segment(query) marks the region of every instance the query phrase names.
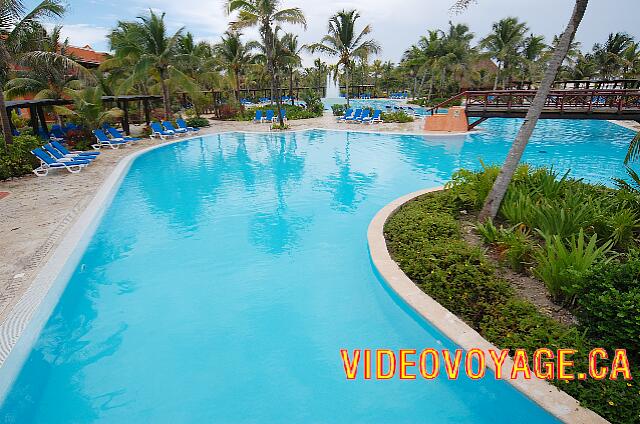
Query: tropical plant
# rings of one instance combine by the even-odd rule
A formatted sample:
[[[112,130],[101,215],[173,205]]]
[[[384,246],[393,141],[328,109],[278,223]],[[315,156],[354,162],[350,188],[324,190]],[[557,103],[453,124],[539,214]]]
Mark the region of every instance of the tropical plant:
[[[579,288],[580,279],[599,259],[605,262],[611,259],[604,259],[606,255],[611,249],[611,241],[606,242],[599,246],[597,233],[593,235],[588,240],[581,228],[577,236],[573,235],[567,244],[561,236],[554,235],[547,239],[544,247],[535,254],[538,265],[533,270],[535,276],[544,282],[552,296],[557,299],[564,298],[572,303]]]
[[[0,122],[2,126],[5,145],[13,143],[13,137],[8,116],[5,105],[5,98],[3,88],[9,78],[11,66],[17,64],[29,67],[45,67],[61,69],[71,73],[76,72],[82,72],[81,68],[71,59],[55,51],[45,50],[46,33],[40,22],[45,19],[61,17],[66,10],[60,0],[44,0],[31,10],[27,10],[22,0],[0,0]]]
[[[359,33],[356,29],[357,20],[360,18],[360,14],[355,10],[343,10],[333,15],[329,20],[328,34],[324,36],[320,42],[312,44],[307,48],[312,52],[319,52],[338,57],[337,65],[342,66],[345,73],[347,106],[349,103],[349,91],[350,71],[354,64],[354,60],[358,59],[362,60],[366,59],[369,55],[379,53],[382,49],[376,40],[364,38],[371,33],[372,29],[370,25],[366,25]]]
[[[72,97],[74,102],[73,109],[62,106],[54,106],[55,110],[59,115],[63,115],[78,123],[85,138],[92,139],[91,129],[101,128],[104,123],[113,122],[123,115],[123,111],[117,108],[113,108],[105,110],[103,104],[102,99],[103,93],[100,87],[89,87],[82,90],[75,92]]]
[[[498,62],[498,69],[495,78],[493,90],[496,89],[500,78],[502,77],[503,90],[506,86],[511,76],[512,66],[517,60],[528,29],[525,23],[521,22],[515,17],[509,17],[500,20],[492,25],[492,32],[480,41],[480,46],[489,52],[492,57]]]
[[[213,47],[217,63],[224,68],[233,79],[234,89],[236,101],[240,102],[241,77],[249,65],[255,62],[255,56],[251,51],[257,47],[257,42],[243,43],[241,39],[241,33],[237,31],[228,31],[221,37],[221,41]],[[241,110],[243,110],[243,105],[240,103]]]
[[[275,96],[278,112],[279,125],[283,126],[284,124],[280,108],[281,102],[281,98],[278,92],[277,75],[277,70],[275,66],[276,28],[273,26],[285,23],[301,25],[306,28],[306,21],[303,12],[298,8],[290,8],[280,9],[281,0],[227,0],[225,6],[227,13],[231,13],[235,11],[239,12],[236,20],[230,24],[231,28],[237,30],[252,27],[258,27],[262,43],[264,47],[266,67],[271,79],[271,88],[272,98]]]
[[[120,21],[108,37],[115,56],[101,65],[103,69],[121,66],[133,66],[132,70],[120,85],[117,91],[121,94],[127,93],[138,83],[143,83],[149,80],[150,76],[158,82],[162,96],[165,117],[169,117],[171,113],[171,97],[169,88],[171,84],[180,86],[183,90],[193,93],[199,91],[199,87],[195,81],[183,73],[177,66],[181,59],[178,50],[178,44],[182,38],[183,28],[179,29],[169,37],[164,19],[165,13],[158,15],[151,9],[148,15],[138,17],[136,22],[130,22]]]

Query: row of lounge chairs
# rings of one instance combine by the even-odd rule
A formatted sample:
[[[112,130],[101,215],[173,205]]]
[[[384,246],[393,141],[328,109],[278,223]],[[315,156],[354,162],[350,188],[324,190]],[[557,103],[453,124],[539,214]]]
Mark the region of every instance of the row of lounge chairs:
[[[31,151],[41,162],[40,166],[32,171],[38,176],[47,176],[50,169],[65,169],[72,173],[77,173],[97,159],[101,152],[94,151],[89,152],[77,151],[70,151],[63,146],[60,142],[54,140],[46,144],[40,148],[37,148]]]
[[[254,123],[263,123],[267,122],[269,123],[273,123],[278,121],[278,117],[274,110],[268,109],[264,114],[262,110],[256,110],[255,116],[253,120]],[[287,122],[286,112],[285,108],[280,110],[282,115],[283,121]]]
[[[349,123],[366,124],[382,123],[384,122],[381,118],[381,110],[375,110],[371,116],[369,109],[355,109],[349,108],[344,115],[336,119],[339,122]]]
[[[59,126],[53,126],[48,138],[49,143],[30,152],[40,160],[40,165],[32,171],[38,176],[46,176],[51,169],[65,169],[72,173],[77,173],[97,159],[101,152],[95,151],[70,151],[64,146],[65,138],[65,129]],[[113,149],[137,143],[143,139],[128,136],[106,123],[102,128],[91,131],[97,140],[92,146],[95,150],[106,147]],[[189,127],[183,119],[176,120],[177,128],[169,121],[165,121],[161,124],[156,122],[151,123],[151,138],[158,137],[162,139],[172,138],[185,135],[191,132],[197,132],[200,128]]]
[[[408,97],[408,93],[403,92],[400,92],[396,93],[391,93],[389,96],[390,99],[407,99]]]

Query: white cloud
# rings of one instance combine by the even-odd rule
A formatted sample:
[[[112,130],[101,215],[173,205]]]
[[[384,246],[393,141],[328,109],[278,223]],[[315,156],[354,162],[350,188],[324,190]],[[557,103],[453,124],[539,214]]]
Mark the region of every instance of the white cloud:
[[[82,47],[88,44],[97,50],[103,50],[107,48],[106,42],[106,37],[110,30],[107,28],[85,24],[65,24],[62,29],[62,39],[68,38],[70,43],[70,44]]]

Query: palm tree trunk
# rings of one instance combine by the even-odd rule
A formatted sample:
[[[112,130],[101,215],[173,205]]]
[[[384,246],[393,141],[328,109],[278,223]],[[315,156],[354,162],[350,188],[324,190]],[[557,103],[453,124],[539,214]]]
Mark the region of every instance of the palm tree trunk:
[[[429,88],[427,99],[427,101],[430,101],[433,93],[433,91],[434,79],[433,74],[430,79]]]
[[[500,74],[501,65],[501,63],[499,60],[498,62],[498,66],[497,68],[493,86],[493,87],[494,92],[497,88]]]
[[[168,87],[166,83],[166,70],[160,70],[160,80],[162,92],[163,99],[163,103],[165,115],[165,119],[169,119],[171,114],[170,99]]]
[[[295,106],[295,102],[293,94],[293,68],[290,68],[289,71],[289,95],[291,98],[291,104]]]
[[[586,10],[589,0],[576,0],[572,15],[553,54],[552,58],[545,72],[543,80],[529,108],[523,124],[520,129],[509,151],[504,164],[486,200],[483,208],[479,216],[480,221],[490,218],[495,218],[502,201],[523,154],[532,133],[541,114],[546,100],[559,68],[565,57]]]
[[[13,144],[13,135],[10,124],[10,118],[7,112],[5,101],[4,92],[0,87],[0,121],[2,125],[3,134],[5,143],[5,150],[7,146]]]
[[[236,100],[237,100],[240,106],[240,109],[241,113],[244,113],[244,106],[240,99],[240,86],[239,71],[238,69],[234,69],[235,89]]]
[[[345,84],[346,91],[345,95],[346,101],[346,105],[348,109],[349,105],[349,90],[350,86],[349,82],[349,68],[348,64],[346,65],[345,66],[345,76],[346,86]]]

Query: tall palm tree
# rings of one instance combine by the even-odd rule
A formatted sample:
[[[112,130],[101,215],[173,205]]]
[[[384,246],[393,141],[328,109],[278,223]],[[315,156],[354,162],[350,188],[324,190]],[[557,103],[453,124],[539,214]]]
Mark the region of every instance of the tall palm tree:
[[[360,18],[360,14],[355,10],[342,10],[334,15],[329,19],[328,34],[322,38],[321,42],[312,44],[307,48],[313,53],[317,51],[338,57],[337,65],[342,65],[345,73],[346,87],[346,95],[347,105],[349,105],[349,91],[350,69],[352,68],[354,59],[359,59],[364,60],[371,54],[376,54],[380,52],[381,48],[378,42],[372,39],[365,39],[365,37],[371,33],[372,29],[370,25],[367,25],[358,33],[356,29],[356,22]]]
[[[519,47],[521,46],[528,28],[525,23],[521,22],[515,17],[507,17],[493,24],[491,33],[480,41],[480,47],[486,49],[498,63],[498,68],[494,84],[494,91],[497,87],[501,74],[505,74],[503,81],[503,88],[505,88],[510,76],[511,64],[516,61],[519,53]]]
[[[60,0],[44,0],[31,10],[27,10],[21,0],[0,0],[0,116],[5,144],[12,144],[13,138],[8,114],[6,110],[4,93],[3,89],[9,78],[12,66],[17,65],[28,67],[40,66],[53,68],[64,69],[68,72],[81,72],[74,61],[55,51],[46,51],[43,47],[46,33],[40,23],[43,19],[60,17],[64,14],[65,9]]]
[[[241,76],[249,65],[254,63],[255,57],[250,51],[257,47],[255,42],[243,43],[241,39],[241,33],[237,31],[228,31],[221,37],[221,41],[213,47],[214,52],[218,64],[223,67],[232,78],[234,83],[236,100],[240,102]],[[242,109],[242,103],[239,104]]]
[[[276,96],[276,101],[278,112],[278,118],[280,126],[284,126],[281,110],[281,97],[278,92],[277,77],[277,71],[274,65],[275,58],[276,36],[275,38],[276,26],[284,23],[302,25],[306,30],[306,20],[302,11],[298,8],[291,8],[279,9],[281,2],[280,0],[227,0],[225,6],[227,13],[239,12],[236,20],[230,24],[231,28],[237,30],[252,27],[258,27],[260,34],[262,43],[265,47],[266,68],[270,75],[272,97]]]
[[[302,59],[300,54],[307,46],[300,46],[298,40],[298,36],[287,32],[282,38],[282,46],[286,56],[285,65],[288,74],[289,84],[289,95],[291,98],[291,104],[294,106],[295,102],[293,93],[294,71],[302,65]]]
[[[528,79],[532,81],[536,80],[538,76],[538,70],[542,67],[540,66],[543,62],[542,58],[548,47],[544,41],[544,36],[531,34],[523,40],[521,53],[522,67],[522,80]]]
[[[624,65],[623,62],[624,53],[629,46],[633,44],[633,38],[625,33],[611,33],[606,41],[603,45],[595,44],[593,48],[593,56],[600,70],[601,77],[610,78],[619,76],[623,73],[622,69]]]
[[[557,73],[565,58],[588,5],[588,0],[576,0],[571,16],[547,67],[542,81],[528,110],[523,123],[508,153],[504,164],[486,200],[479,217],[481,219],[493,218],[496,216],[505,194],[511,181],[533,131],[541,114],[548,95]],[[469,0],[460,0],[464,2]]]
[[[183,28],[181,28],[169,37],[164,20],[165,13],[158,15],[151,9],[148,16],[139,16],[137,22],[118,22],[117,26],[108,37],[111,45],[111,49],[115,51],[115,58],[107,62],[103,67],[114,66],[114,62],[122,65],[133,64],[133,70],[128,78],[123,81],[118,91],[125,94],[138,82],[148,80],[150,75],[157,79],[162,93],[165,117],[169,117],[171,113],[171,101],[169,89],[170,80],[187,91],[194,92],[198,90],[197,84],[176,66],[180,58],[177,49],[182,36]]]

